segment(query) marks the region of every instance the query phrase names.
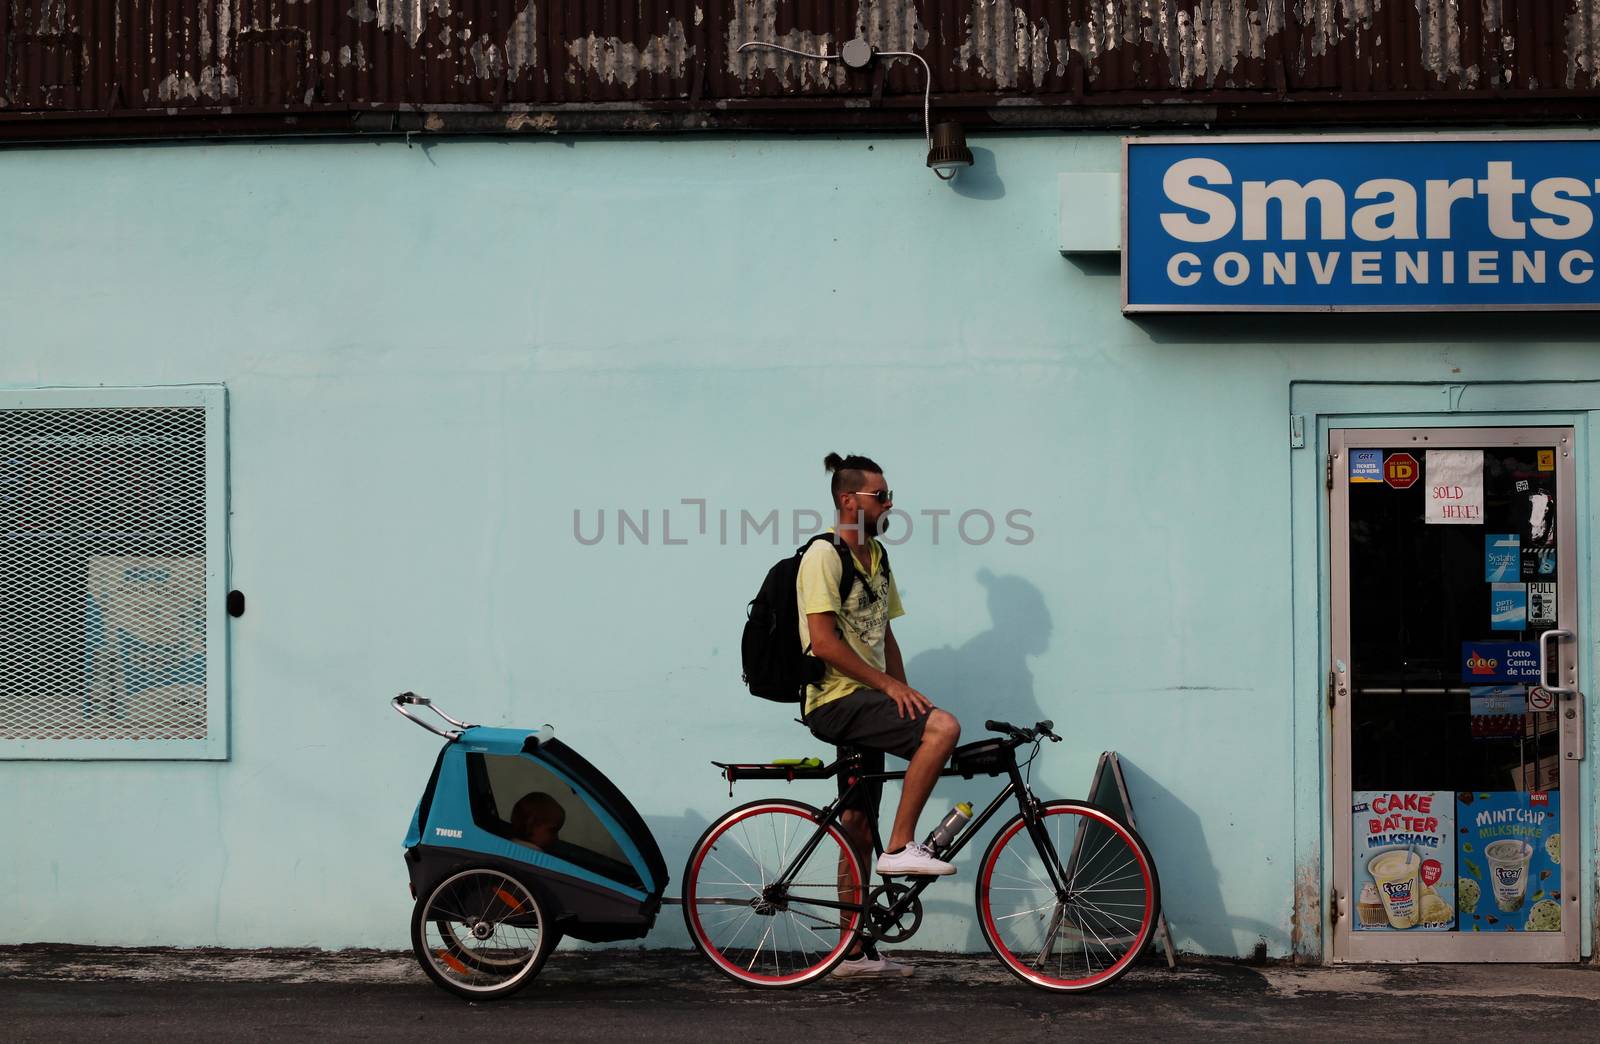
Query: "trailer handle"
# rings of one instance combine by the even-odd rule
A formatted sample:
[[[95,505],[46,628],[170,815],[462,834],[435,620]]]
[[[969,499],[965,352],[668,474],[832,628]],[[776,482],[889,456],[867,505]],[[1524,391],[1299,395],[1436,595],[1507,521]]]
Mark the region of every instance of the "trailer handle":
[[[405,692],[393,698],[391,703],[399,714],[428,731],[452,742],[460,738],[464,730],[475,727],[471,724],[457,719],[447,714],[432,704],[431,700],[411,692]],[[458,728],[445,730],[421,718],[407,708],[411,706],[424,707],[448,723]]]

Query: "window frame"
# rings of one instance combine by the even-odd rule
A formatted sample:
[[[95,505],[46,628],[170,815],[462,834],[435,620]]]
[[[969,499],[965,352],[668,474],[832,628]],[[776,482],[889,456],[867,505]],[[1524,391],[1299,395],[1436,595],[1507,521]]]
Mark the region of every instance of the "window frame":
[[[204,411],[206,647],[206,734],[204,739],[0,739],[0,760],[166,760],[223,761],[229,759],[229,634],[226,601],[229,552],[227,542],[228,494],[226,423],[226,388],[220,384],[173,387],[12,389],[0,390],[0,410],[203,407]]]

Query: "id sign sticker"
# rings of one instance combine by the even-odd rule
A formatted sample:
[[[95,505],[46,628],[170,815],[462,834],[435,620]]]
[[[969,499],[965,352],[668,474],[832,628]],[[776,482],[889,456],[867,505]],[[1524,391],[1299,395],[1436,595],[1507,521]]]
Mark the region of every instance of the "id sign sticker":
[[[1600,309],[1600,226],[1600,138],[1526,138],[1478,136],[1409,139],[1316,137],[1260,139],[1129,138],[1124,141],[1124,312],[1241,311]]]

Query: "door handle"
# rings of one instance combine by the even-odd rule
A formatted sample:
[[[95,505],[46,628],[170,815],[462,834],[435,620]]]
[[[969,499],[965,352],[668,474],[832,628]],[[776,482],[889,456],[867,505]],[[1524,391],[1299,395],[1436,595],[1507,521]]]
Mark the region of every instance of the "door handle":
[[[1574,638],[1573,631],[1552,629],[1542,633],[1538,639],[1540,684],[1545,690],[1553,694],[1573,694],[1578,690],[1558,684],[1554,685],[1549,683],[1548,667],[1550,662],[1549,641],[1560,638]],[[1559,678],[1559,663],[1557,663],[1558,680]]]

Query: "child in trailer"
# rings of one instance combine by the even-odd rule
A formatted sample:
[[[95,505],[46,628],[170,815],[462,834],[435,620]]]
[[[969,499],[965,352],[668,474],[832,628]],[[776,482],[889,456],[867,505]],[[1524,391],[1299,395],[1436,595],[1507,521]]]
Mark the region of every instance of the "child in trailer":
[[[547,793],[540,791],[527,793],[518,800],[512,810],[511,823],[514,838],[518,843],[542,852],[551,852],[560,841],[559,833],[565,823],[566,813],[562,805]]]

